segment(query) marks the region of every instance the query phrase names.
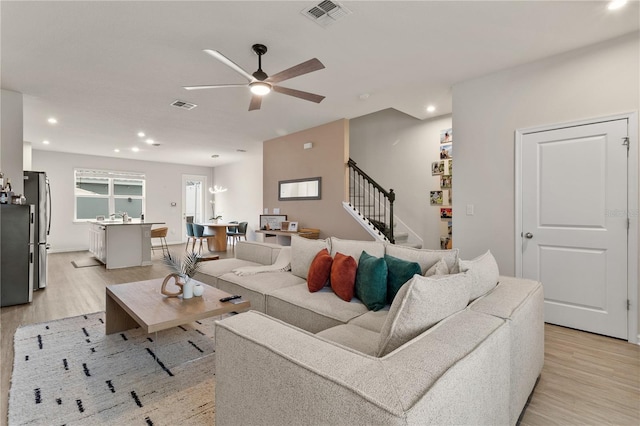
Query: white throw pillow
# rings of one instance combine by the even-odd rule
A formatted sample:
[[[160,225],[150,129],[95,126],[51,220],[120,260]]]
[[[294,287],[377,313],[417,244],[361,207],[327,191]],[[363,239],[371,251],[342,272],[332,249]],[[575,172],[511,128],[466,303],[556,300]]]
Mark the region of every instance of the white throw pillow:
[[[310,266],[317,253],[324,249],[329,250],[329,240],[316,240],[304,238],[296,235],[291,235],[291,272],[295,275],[306,280]]]
[[[441,250],[419,249],[391,244],[386,244],[386,254],[398,258],[409,261],[416,262],[421,266],[422,275],[439,261],[439,260],[444,259],[448,268],[449,273],[454,274],[458,272],[458,259],[459,249],[455,248],[450,250]]]
[[[363,251],[366,251],[369,255],[380,258],[384,257],[385,251],[384,243],[376,241],[345,240],[335,237],[331,237],[331,243],[330,241],[331,248],[330,253],[333,258],[338,252],[348,256],[352,256],[358,264],[361,255]]]
[[[498,282],[499,272],[497,262],[489,250],[482,255],[471,260],[459,260],[459,268],[461,272],[467,272],[471,277],[470,302],[485,294],[496,286]]]
[[[470,276],[461,273],[434,278],[421,276],[416,274],[412,279],[402,286],[391,304],[390,310],[381,331],[378,352],[379,357],[385,356],[405,343],[419,335],[443,319],[465,308],[469,300],[469,294]]]
[[[426,277],[434,276],[447,275],[449,274],[449,269],[444,259],[440,259],[440,260],[425,272],[424,275]]]

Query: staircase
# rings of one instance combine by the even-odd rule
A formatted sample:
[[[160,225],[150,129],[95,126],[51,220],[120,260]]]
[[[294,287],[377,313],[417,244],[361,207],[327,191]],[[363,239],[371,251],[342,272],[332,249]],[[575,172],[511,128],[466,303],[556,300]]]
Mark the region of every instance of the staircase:
[[[355,161],[349,158],[349,202],[343,202],[343,206],[365,230],[376,239],[385,242],[419,248],[422,248],[422,239],[399,219],[393,214],[393,205],[395,201],[395,194],[392,188],[388,191],[383,188],[356,165]]]

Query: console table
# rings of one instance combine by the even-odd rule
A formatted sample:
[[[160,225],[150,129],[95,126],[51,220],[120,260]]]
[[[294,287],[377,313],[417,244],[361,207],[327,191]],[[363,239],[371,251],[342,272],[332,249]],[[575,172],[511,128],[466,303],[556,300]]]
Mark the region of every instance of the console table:
[[[296,235],[305,236],[303,235],[313,234],[310,232],[298,232],[292,231],[270,230],[256,230],[257,240],[264,242],[264,238],[268,236],[276,236],[276,240],[277,244],[285,246],[291,246],[291,236]]]

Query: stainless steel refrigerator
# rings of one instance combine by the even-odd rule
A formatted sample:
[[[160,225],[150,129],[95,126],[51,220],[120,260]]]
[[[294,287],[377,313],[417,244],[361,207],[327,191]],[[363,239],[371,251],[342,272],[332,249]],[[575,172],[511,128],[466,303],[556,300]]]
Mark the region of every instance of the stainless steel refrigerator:
[[[34,231],[34,205],[22,205],[0,204],[0,306],[9,306],[31,302],[33,291]]]
[[[24,171],[24,194],[27,200],[27,204],[33,204],[35,207],[35,219],[34,223],[35,241],[34,253],[33,286],[34,290],[44,289],[47,284],[47,250],[49,249],[48,236],[50,232],[51,222],[51,197],[49,181],[45,172],[29,171]]]

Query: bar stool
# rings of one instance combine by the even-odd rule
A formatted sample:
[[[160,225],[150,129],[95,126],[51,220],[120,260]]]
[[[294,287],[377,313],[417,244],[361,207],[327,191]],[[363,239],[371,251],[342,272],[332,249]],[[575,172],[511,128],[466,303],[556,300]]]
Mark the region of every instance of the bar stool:
[[[160,239],[160,247],[164,256],[169,256],[169,251],[168,246],[166,242],[166,237],[168,233],[168,227],[162,227],[160,228],[152,229],[150,233],[150,238],[156,238]],[[153,253],[158,248],[152,245]]]

